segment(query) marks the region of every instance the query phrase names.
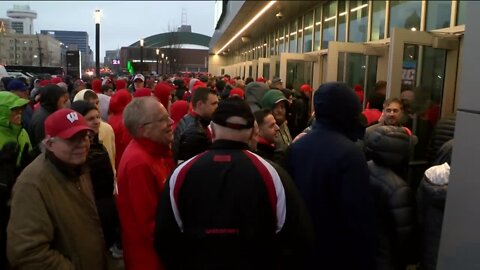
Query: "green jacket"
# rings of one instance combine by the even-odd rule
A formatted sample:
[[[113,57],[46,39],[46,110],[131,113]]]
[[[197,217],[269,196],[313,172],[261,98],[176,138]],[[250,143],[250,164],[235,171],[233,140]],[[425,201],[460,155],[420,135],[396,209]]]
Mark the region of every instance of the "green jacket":
[[[29,137],[25,129],[20,126],[14,125],[10,123],[11,110],[15,108],[22,107],[28,104],[29,101],[21,98],[14,94],[5,91],[1,91],[0,94],[0,151],[6,143],[13,142],[18,144],[18,149],[17,162],[17,166],[20,166],[22,155],[26,154],[31,149],[31,145]]]

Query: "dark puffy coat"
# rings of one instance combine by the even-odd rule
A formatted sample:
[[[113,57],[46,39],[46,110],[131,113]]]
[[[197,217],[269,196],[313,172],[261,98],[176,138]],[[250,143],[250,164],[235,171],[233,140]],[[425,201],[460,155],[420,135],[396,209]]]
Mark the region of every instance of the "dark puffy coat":
[[[294,91],[294,99],[293,99],[287,115],[288,126],[292,137],[293,138],[303,131],[307,126],[310,115],[310,102],[307,96],[303,92],[299,91]]]
[[[424,176],[418,187],[417,194],[418,219],[421,237],[420,238],[421,243],[420,246],[420,269],[425,270],[435,270],[436,266],[442,228],[448,184],[449,168],[448,164],[445,164],[432,167],[426,171]]]
[[[107,247],[113,244],[115,237],[115,230],[118,225],[118,216],[113,195],[114,187],[114,173],[107,150],[98,140],[98,134],[91,144],[87,161],[90,168],[90,174],[97,210],[101,223],[106,244]]]
[[[210,121],[202,118],[198,115],[194,113],[191,113],[184,116],[176,126],[174,135],[173,152],[175,164],[179,161],[185,161],[196,155],[205,151],[211,144],[211,139],[208,133],[208,126]]]
[[[367,153],[373,158],[367,163],[370,171],[370,183],[371,191],[374,201],[374,205],[376,221],[377,249],[376,258],[377,270],[388,269],[400,269],[404,270],[406,266],[412,258],[414,249],[413,243],[415,228],[415,209],[414,197],[410,188],[404,180],[394,172],[407,165],[410,145],[410,137],[404,129],[400,127],[390,126],[380,126],[365,137],[365,145]]]
[[[444,118],[437,122],[432,134],[429,146],[427,152],[427,157],[428,161],[432,163],[437,155],[438,151],[442,147],[444,143],[451,139],[453,139],[454,135],[456,119],[456,115],[455,114],[448,117]]]
[[[311,132],[300,138],[287,149],[287,168],[305,201],[313,221],[315,232],[315,258],[313,258],[314,269],[344,269],[369,270],[374,269],[374,225],[369,184],[369,174],[363,151],[352,141],[364,135],[360,129],[359,116],[361,112],[358,98],[352,89],[342,83],[328,83],[323,85],[314,93],[314,102],[316,117],[316,121]]]

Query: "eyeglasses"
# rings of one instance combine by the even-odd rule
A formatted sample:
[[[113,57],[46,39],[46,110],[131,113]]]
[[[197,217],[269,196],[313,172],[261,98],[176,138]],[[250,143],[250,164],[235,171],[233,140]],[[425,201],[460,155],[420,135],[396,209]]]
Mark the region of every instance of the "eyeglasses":
[[[156,120],[155,120],[143,123],[142,126],[144,126],[158,122],[159,123],[166,123],[164,122],[169,123],[170,121],[174,121],[168,116],[170,115],[166,115],[161,118]]]
[[[87,141],[89,142],[93,140],[94,136],[94,134],[90,132],[85,132],[87,133],[78,133],[68,139],[63,139],[59,137],[53,137],[49,139],[49,140],[53,142],[57,141],[61,141],[68,145],[72,147],[76,147],[80,145],[82,143]]]

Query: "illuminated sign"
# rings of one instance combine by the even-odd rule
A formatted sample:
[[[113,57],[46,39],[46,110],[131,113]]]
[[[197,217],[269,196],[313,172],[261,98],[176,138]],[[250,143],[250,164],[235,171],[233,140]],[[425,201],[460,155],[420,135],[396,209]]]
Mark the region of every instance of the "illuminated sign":
[[[113,59],[112,62],[113,65],[120,65],[120,60],[116,59]]]

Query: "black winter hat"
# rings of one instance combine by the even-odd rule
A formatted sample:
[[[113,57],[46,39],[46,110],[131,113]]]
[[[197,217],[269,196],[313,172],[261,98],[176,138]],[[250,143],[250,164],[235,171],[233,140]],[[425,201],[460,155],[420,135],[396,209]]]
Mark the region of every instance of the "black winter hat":
[[[212,117],[212,121],[217,124],[226,127],[239,130],[244,129],[249,129],[253,127],[255,119],[253,114],[249,106],[243,99],[236,97],[232,97],[221,101],[218,106]],[[246,124],[239,124],[227,122],[229,118],[235,116],[240,117],[246,120]]]
[[[79,100],[74,102],[71,104],[71,109],[78,112],[79,113],[84,116],[89,112],[92,110],[98,110],[97,107],[89,102],[83,100]]]

